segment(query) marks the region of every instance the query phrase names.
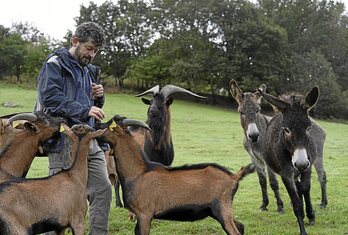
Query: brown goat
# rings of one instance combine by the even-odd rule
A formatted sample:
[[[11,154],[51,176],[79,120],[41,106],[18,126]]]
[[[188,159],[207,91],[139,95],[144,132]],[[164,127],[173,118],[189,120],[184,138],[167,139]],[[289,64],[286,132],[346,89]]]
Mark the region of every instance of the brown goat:
[[[89,142],[94,138],[103,134],[106,130],[102,130],[91,132],[93,129],[86,125],[75,125],[70,129],[62,123],[65,129],[63,133],[67,134],[73,143],[72,156],[74,162],[70,169],[62,171],[54,175],[48,177],[36,179],[17,179],[0,184],[0,234],[37,234],[49,231],[56,231],[57,233],[64,234],[64,230],[70,226],[74,235],[84,235],[84,220],[87,210],[87,206],[85,193],[86,189],[88,171],[87,170],[87,156],[89,148]]]
[[[28,170],[41,144],[54,135],[59,132],[60,124],[63,119],[50,117],[41,112],[37,112],[33,113],[25,113],[16,115],[12,117],[5,122],[1,120],[1,131],[0,136],[2,140],[2,148],[0,152],[0,182],[8,180],[12,178],[21,177],[25,177]],[[10,124],[17,120],[27,120],[30,122],[26,122],[22,125],[22,129],[13,128]]]
[[[232,202],[233,197],[237,190],[239,181],[247,174],[253,172],[253,167],[251,164],[234,174],[221,166],[216,164],[199,164],[174,168],[168,167],[158,163],[149,161],[144,155],[138,144],[135,142],[127,128],[130,125],[138,125],[147,128],[149,128],[144,122],[127,119],[116,115],[113,119],[106,123],[100,124],[100,128],[105,128],[110,127],[103,135],[113,148],[116,161],[116,167],[123,191],[123,199],[125,206],[135,214],[137,218],[137,223],[135,229],[135,234],[140,234],[145,235],[150,233],[151,222],[152,218],[182,221],[194,221],[210,216],[217,220],[221,225],[227,234],[239,234],[243,233],[243,225],[233,220],[231,212]],[[112,122],[117,124],[112,128]]]

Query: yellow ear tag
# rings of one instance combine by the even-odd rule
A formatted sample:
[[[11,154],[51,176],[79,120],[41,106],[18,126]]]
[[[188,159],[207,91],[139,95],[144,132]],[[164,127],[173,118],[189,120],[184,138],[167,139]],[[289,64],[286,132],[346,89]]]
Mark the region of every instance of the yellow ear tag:
[[[65,129],[61,124],[60,128],[60,132],[64,132]]]
[[[12,125],[14,128],[18,126],[20,123],[18,120],[17,121],[13,121]]]
[[[113,121],[109,127],[110,130],[112,130],[112,129],[117,127],[117,125],[115,121],[113,119]]]

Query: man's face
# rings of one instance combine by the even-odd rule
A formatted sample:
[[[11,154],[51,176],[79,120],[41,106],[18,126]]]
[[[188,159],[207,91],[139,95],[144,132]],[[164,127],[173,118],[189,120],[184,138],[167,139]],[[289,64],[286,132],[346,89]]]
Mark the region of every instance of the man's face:
[[[85,66],[89,64],[93,59],[97,53],[99,49],[99,48],[95,46],[95,45],[92,41],[88,41],[83,43],[79,42],[76,44],[76,48],[74,52],[73,56],[78,62],[81,66]]]

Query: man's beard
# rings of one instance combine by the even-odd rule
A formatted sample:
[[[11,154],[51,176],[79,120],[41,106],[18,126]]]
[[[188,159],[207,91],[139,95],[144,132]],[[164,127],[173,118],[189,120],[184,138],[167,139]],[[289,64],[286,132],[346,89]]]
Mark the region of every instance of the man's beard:
[[[88,56],[81,56],[80,51],[80,47],[79,45],[76,49],[75,54],[75,58],[76,58],[78,63],[82,66],[87,66],[92,60],[93,59]]]

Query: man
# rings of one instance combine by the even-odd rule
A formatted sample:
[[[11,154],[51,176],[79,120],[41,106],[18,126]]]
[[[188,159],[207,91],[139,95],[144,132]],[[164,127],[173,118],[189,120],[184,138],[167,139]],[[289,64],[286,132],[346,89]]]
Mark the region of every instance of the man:
[[[78,26],[74,35],[72,35],[70,49],[62,48],[47,57],[38,77],[38,101],[36,106],[36,110],[40,109],[53,116],[59,116],[65,118],[69,126],[79,123],[86,123],[93,127],[96,120],[101,121],[105,115],[102,108],[104,101],[104,93],[103,86],[98,84],[99,71],[97,67],[90,64],[100,48],[103,46],[105,40],[102,28],[93,22],[86,22]],[[90,221],[89,234],[99,235],[108,234],[108,224],[110,205],[112,195],[110,182],[108,177],[104,155],[96,140],[92,140],[90,146],[88,160],[87,198],[89,202],[89,211]],[[65,168],[69,168],[71,164],[70,155],[72,146],[70,140],[61,135],[56,143],[44,146],[49,158],[49,175],[54,174]]]

